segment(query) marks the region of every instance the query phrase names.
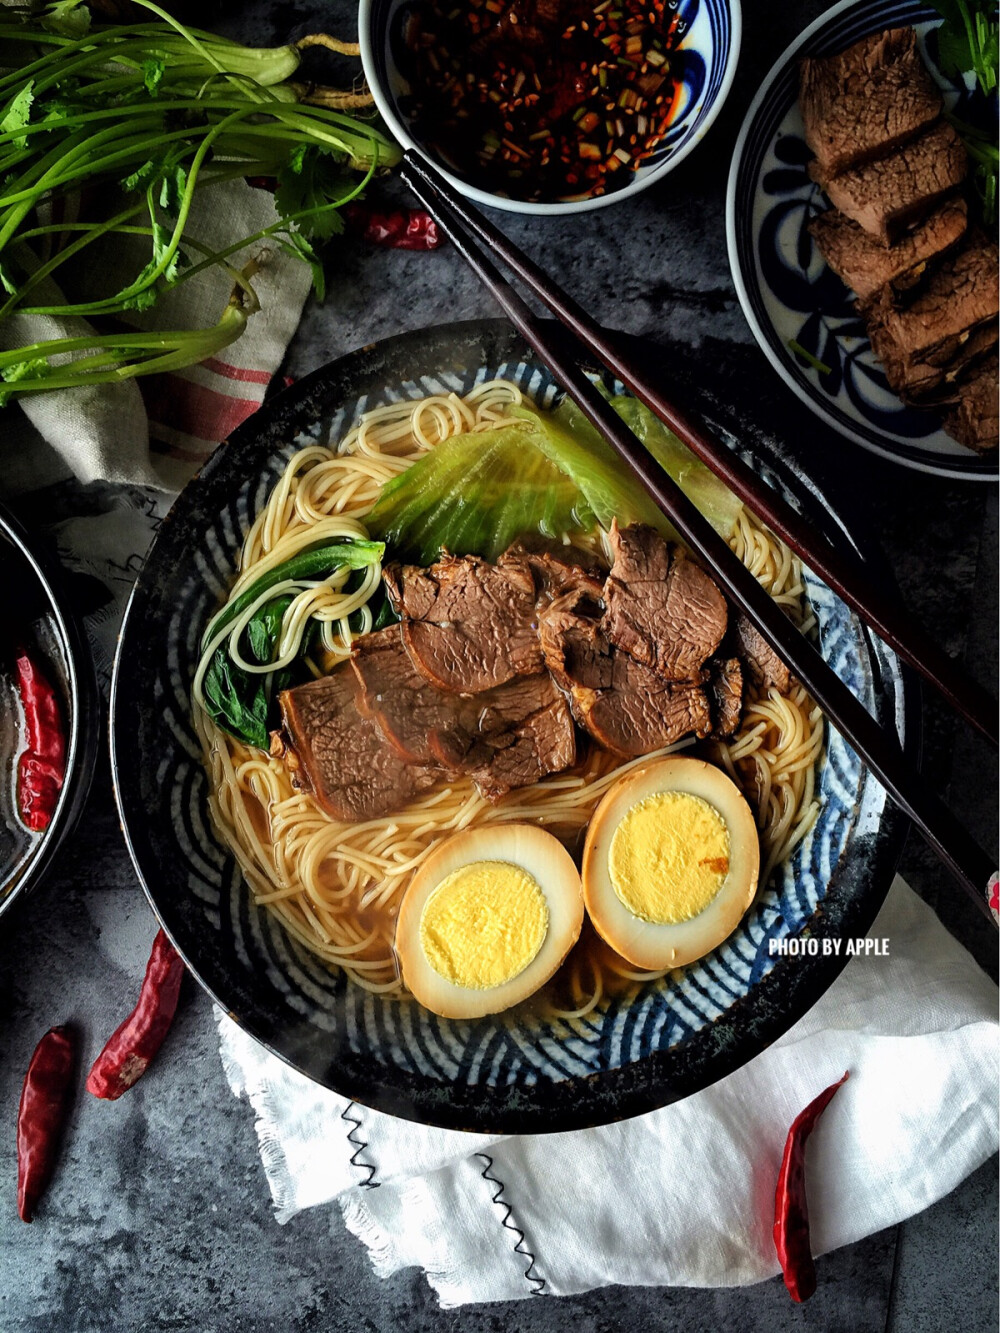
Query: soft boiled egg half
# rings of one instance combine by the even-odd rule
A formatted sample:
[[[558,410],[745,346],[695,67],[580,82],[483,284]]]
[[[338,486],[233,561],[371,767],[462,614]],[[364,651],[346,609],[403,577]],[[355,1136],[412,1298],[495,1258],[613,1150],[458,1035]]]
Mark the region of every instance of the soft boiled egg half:
[[[755,896],[759,871],[759,844],[752,812],[735,784],[719,769],[699,760],[678,756],[653,761],[622,778],[603,798],[590,823],[583,856],[583,880],[586,908],[598,933],[614,950],[639,969],[654,970],[683,966],[707,954],[732,933]]]
[[[580,875],[570,855],[554,836],[533,825],[498,824],[461,832],[435,848],[416,872],[405,893],[396,926],[395,947],[405,985],[424,1007],[447,1018],[474,1018],[500,1012],[528,998],[552,977],[580,935],[584,912]]]

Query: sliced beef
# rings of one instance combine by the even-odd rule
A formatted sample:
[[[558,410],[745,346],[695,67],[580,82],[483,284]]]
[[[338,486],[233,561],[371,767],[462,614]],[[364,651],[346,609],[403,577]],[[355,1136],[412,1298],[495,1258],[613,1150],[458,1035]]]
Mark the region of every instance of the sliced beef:
[[[547,674],[503,685],[500,690],[530,690],[549,699],[546,703],[496,733],[483,732],[479,744],[467,760],[467,770],[485,799],[496,801],[512,790],[533,784],[548,774],[560,772],[572,765],[576,758],[576,738],[571,714],[566,702]]]
[[[580,590],[600,597],[607,571],[600,562],[586,553],[570,548],[560,551],[538,551],[526,550],[519,545],[512,548],[501,557],[501,564],[509,558],[525,560],[535,579],[538,603],[551,600],[571,591]]]
[[[942,99],[921,59],[913,28],[899,28],[868,36],[838,55],[801,61],[799,103],[807,141],[825,174],[833,174],[895,149],[933,123],[941,113]]]
[[[855,222],[836,209],[829,209],[810,224],[809,230],[826,262],[857,295],[863,305],[886,288],[894,298],[914,287],[926,273],[929,261],[945,255],[956,246],[965,233],[967,222],[967,206],[962,198],[947,201],[920,224],[900,238],[894,246],[887,248],[877,242]]]
[[[719,738],[734,735],[739,726],[742,714],[743,696],[743,674],[739,658],[714,658],[709,665],[709,678],[706,687],[712,721],[712,733]]]
[[[986,452],[997,447],[1000,440],[1000,421],[998,417],[998,359],[996,353],[983,361],[973,375],[960,386],[958,402],[944,418],[944,429],[960,443],[979,452]]]
[[[982,361],[997,346],[998,332],[995,324],[986,324],[958,338],[959,348],[944,365],[936,362],[903,362],[889,355],[884,364],[887,379],[891,387],[908,403],[925,408],[955,404],[960,400],[962,383],[971,376]]]
[[[946,196],[954,192],[964,179],[967,171],[966,149],[956,131],[948,123],[942,122],[889,155],[834,175],[826,172],[816,160],[809,165],[810,174],[825,190],[834,206],[885,245],[890,245],[913,220],[926,214]]]
[[[612,646],[604,632],[600,618],[600,606],[579,590],[570,592],[541,609],[539,631],[546,662],[553,677],[567,693],[576,720],[601,746],[624,756],[644,755],[693,733],[704,737],[712,728],[712,718],[704,689],[695,681],[671,682]]]
[[[360,690],[354,671],[346,664],[329,675],[284,692],[279,697],[288,745],[279,740],[274,750],[282,754],[297,783],[311,790],[320,804],[337,820],[364,821],[398,811],[417,795],[432,786],[440,775],[438,769],[404,763],[374,720],[363,715],[359,707]]]
[[[705,690],[698,683],[687,681],[669,682],[624,654],[617,652],[612,656],[612,678],[610,688],[596,691],[578,689],[573,692],[574,713],[587,731],[603,747],[623,756],[637,757],[674,743],[687,735],[708,736],[712,729],[712,719]]]
[[[578,687],[594,690],[610,688],[612,681],[612,647],[601,625],[604,604],[586,589],[574,589],[539,609],[539,636],[546,667],[561,689],[569,692]]]
[[[457,693],[477,693],[518,677],[542,671],[542,658],[535,625],[535,580],[525,560],[511,557],[494,566],[474,556],[447,557],[427,568],[388,565],[382,574],[392,603],[403,618],[402,634],[412,660],[424,676],[441,689]]]
[[[738,655],[747,668],[752,680],[766,688],[775,687],[781,693],[787,693],[791,683],[791,675],[788,668],[748,618],[741,612],[737,612],[733,619],[733,635]]]
[[[650,527],[636,524],[620,530],[613,521],[609,539],[614,559],[604,590],[606,612],[602,626],[610,642],[643,665],[657,671],[665,680],[701,680],[704,662],[718,649],[727,626],[727,604],[710,576],[679,547],[667,543]]]
[[[971,234],[966,244],[939,267],[918,297],[904,309],[898,309],[885,290],[867,307],[868,327],[873,349],[886,368],[887,378],[894,389],[919,394],[926,379],[932,380],[931,367],[950,367],[960,357],[966,360],[981,347],[981,338],[968,347],[972,335],[981,328],[993,337],[995,322],[1000,310],[996,278],[997,266],[997,245],[978,230]]]
[[[443,691],[430,683],[413,665],[398,625],[361,638],[351,663],[361,686],[360,709],[375,720],[389,742],[404,760],[471,776],[488,799],[496,799],[511,788],[532,784],[547,774],[560,771],[575,762],[575,737],[568,707],[549,677],[545,673],[514,680],[471,697]]]

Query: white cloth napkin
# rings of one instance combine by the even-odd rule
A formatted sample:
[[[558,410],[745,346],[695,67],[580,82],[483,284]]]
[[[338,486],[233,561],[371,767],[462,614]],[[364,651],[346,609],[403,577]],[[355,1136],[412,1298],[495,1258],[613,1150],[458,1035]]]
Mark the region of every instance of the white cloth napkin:
[[[775,1183],[788,1126],[801,1109],[848,1068],[852,1076],[827,1109],[809,1144],[807,1175],[814,1254],[838,1248],[917,1213],[953,1189],[997,1148],[998,1046],[996,988],[920,899],[897,877],[871,935],[889,940],[889,955],[854,958],[828,993],[781,1040],[730,1077],[678,1104],[626,1122],[588,1131],[499,1138],[425,1128],[375,1112],[320,1088],[269,1054],[220,1011],[218,1019],[222,1060],[234,1094],[247,1096],[254,1108],[262,1158],[280,1222],[304,1208],[338,1200],[349,1228],[366,1243],[376,1273],[385,1276],[413,1264],[422,1267],[444,1306],[527,1297],[537,1293],[569,1295],[607,1284],[718,1286],[754,1283],[778,1272],[771,1234]]]

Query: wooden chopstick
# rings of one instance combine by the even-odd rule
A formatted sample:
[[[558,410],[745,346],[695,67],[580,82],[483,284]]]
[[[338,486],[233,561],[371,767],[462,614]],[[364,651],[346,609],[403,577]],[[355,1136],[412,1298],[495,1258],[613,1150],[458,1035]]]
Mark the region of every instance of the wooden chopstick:
[[[995,924],[985,893],[993,868],[991,860],[905,759],[897,741],[879,725],[707,521],[651,455],[586,376],[557,333],[540,319],[473,240],[462,219],[474,210],[464,203],[460,215],[452,188],[427,164],[407,154],[399,171],[403,180],[437,219],[461,255],[502,306],[510,320],[650,494],[687,545],[698,554],[734,604],[742,610],[801,681],[818,705],[870,768],[988,920]]]
[[[812,529],[807,520],[761,479],[745,462],[645,379],[613,337],[595,321],[537,265],[456,192],[447,195],[454,215],[525,282],[559,320],[704,462],[723,482],[904,660],[934,686],[959,713],[996,746],[1000,743],[997,701],[910,618],[900,604],[874,585],[861,563]],[[404,159],[404,169],[440,191],[446,183],[421,159],[411,152]]]

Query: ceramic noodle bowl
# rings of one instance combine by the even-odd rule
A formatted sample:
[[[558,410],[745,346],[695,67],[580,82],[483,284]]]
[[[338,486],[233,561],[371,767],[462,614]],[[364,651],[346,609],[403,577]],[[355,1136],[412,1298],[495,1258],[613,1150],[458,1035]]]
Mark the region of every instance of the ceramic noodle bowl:
[[[244,535],[294,452],[308,444],[339,441],[366,408],[447,391],[463,393],[489,378],[508,377],[540,406],[553,402],[557,387],[505,322],[489,320],[404,335],[350,355],[295,384],[239,429],[181,495],[162,527],[135,590],[122,634],[113,697],[113,760],[121,813],[135,864],[157,914],[202,984],[247,1031],[311,1078],[368,1105],[422,1122],[488,1132],[548,1131],[597,1124],[651,1109],[696,1091],[735,1069],[787,1029],[822,994],[844,962],[825,954],[778,957],[771,941],[864,934],[885,897],[901,842],[902,820],[858,758],[830,727],[817,778],[820,812],[814,828],[762,889],[734,935],[704,958],[681,971],[606,998],[580,1020],[549,1020],[515,1011],[472,1021],[442,1019],[415,1004],[365,991],[295,942],[265,908],[256,906],[236,864],[213,830],[208,811],[209,781],[192,724],[190,693],[203,628],[227,592]],[[898,661],[864,634],[857,620],[822,583],[805,574],[822,654],[882,723],[913,739]],[[805,479],[755,457],[754,466],[837,540],[843,531]]]

